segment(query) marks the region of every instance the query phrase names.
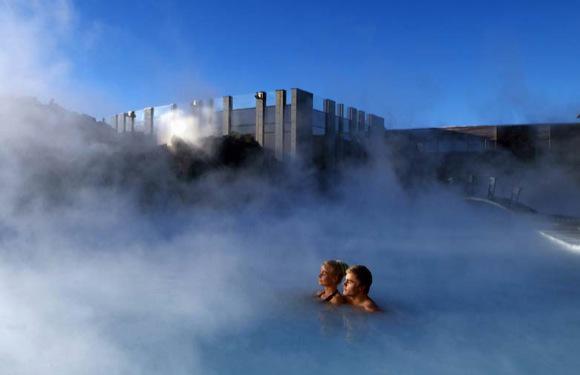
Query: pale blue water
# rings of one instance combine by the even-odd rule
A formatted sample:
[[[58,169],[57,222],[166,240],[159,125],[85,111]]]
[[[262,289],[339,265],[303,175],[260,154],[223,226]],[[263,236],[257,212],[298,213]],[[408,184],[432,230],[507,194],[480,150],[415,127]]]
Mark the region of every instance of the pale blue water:
[[[435,210],[428,202],[404,211],[393,206],[363,205],[356,201],[352,204],[321,203],[282,210],[283,214],[250,209],[232,212],[210,210],[148,215],[98,206],[62,212],[58,219],[41,213],[5,222],[0,239],[0,373],[17,374],[57,373],[62,374],[223,374],[244,373],[267,374],[325,373],[348,374],[576,374],[580,363],[580,257],[545,240],[528,224],[484,216],[451,202]],[[343,307],[334,310],[311,299],[321,261],[332,258],[368,265],[375,276],[370,295],[388,311],[383,314],[365,314]]]
[[[374,297],[389,310],[386,314],[371,315],[353,311],[347,307],[334,309],[305,298],[302,293],[282,292],[264,309],[262,318],[244,328],[201,342],[203,365],[217,373],[311,373],[430,374],[576,374],[580,363],[577,351],[580,339],[580,259],[543,243],[531,239],[520,244],[536,246],[527,253],[508,254],[509,248],[497,249],[491,254],[467,254],[451,259],[433,253],[425,257],[395,252],[373,257],[372,265],[390,264],[389,270],[375,279]]]

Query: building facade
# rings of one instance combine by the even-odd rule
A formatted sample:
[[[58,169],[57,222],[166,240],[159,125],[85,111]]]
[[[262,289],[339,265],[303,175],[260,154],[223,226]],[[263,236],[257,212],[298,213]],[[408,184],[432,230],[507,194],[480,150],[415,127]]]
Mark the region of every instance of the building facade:
[[[250,95],[232,96],[194,101],[188,103],[146,108],[139,111],[131,111],[113,116],[108,123],[119,133],[142,133],[154,137],[159,131],[162,116],[169,112],[179,110],[191,115],[201,123],[210,124],[218,135],[248,135],[254,138],[266,151],[271,153],[279,160],[323,158],[330,163],[344,158],[355,145],[364,144],[369,137],[381,138],[385,131],[383,118],[352,107],[347,107],[330,99],[321,98],[299,88],[288,90],[277,90],[272,92],[260,91]]]

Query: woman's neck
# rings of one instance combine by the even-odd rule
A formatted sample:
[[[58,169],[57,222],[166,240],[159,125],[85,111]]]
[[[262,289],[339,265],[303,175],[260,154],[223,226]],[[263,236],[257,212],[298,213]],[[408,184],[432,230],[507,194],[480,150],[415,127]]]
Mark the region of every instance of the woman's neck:
[[[327,296],[337,291],[337,287],[335,286],[324,286],[324,287],[323,291],[322,296]]]

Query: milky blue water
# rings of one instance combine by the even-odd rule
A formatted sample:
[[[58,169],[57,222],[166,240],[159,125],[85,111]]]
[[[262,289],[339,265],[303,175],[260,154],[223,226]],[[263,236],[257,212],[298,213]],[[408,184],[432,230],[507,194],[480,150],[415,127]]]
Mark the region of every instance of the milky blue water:
[[[374,298],[386,309],[386,313],[371,315],[344,308],[332,308],[303,297],[308,290],[280,292],[264,307],[261,319],[241,329],[222,333],[218,338],[202,341],[201,348],[204,365],[218,373],[237,371],[257,373],[335,373],[408,374],[438,373],[443,374],[543,374],[548,373],[575,374],[580,363],[576,348],[580,342],[580,258],[530,238],[518,244],[523,247],[534,246],[526,249],[510,249],[508,245],[494,249],[488,254],[466,252],[452,257],[443,256],[433,249],[433,253],[411,254],[399,250],[366,256],[377,271],[375,275]]]
[[[580,256],[559,247],[540,236],[532,225],[516,218],[501,218],[474,210],[448,195],[412,202],[375,200],[371,193],[359,199],[285,204],[273,211],[253,206],[231,211],[208,209],[189,209],[174,213],[144,213],[119,203],[112,207],[90,199],[79,206],[54,212],[36,211],[12,217],[4,216],[0,242],[0,373],[13,374],[57,373],[62,374],[223,374],[236,373],[279,374],[312,373],[419,374],[576,374],[580,363]],[[346,307],[332,308],[313,299],[320,265],[327,258],[368,265],[374,277],[371,295],[386,313],[365,314]]]

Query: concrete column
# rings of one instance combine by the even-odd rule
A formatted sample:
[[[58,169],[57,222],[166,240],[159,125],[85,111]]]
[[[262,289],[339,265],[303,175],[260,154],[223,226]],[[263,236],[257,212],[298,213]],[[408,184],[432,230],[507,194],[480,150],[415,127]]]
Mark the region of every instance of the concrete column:
[[[213,124],[215,111],[214,110],[214,100],[210,98],[206,102],[206,106],[204,107],[205,115],[205,120],[207,124],[207,125],[212,126]]]
[[[120,125],[120,132],[123,133],[127,132],[127,122],[126,117],[127,119],[127,114],[125,113],[121,113],[123,114],[119,114],[121,122]]]
[[[365,135],[366,114],[364,111],[363,111],[358,111],[358,118],[357,127],[358,133],[360,138],[363,138]]]
[[[335,102],[329,99],[325,99],[323,103],[325,115],[325,158],[328,162],[329,166],[333,166],[335,163],[335,156],[336,150],[335,146],[336,140],[336,127],[335,129],[336,111]]]
[[[200,100],[198,100],[197,99],[192,101],[191,105],[192,109],[192,115],[196,122],[197,121],[199,125],[200,124],[202,123],[203,119],[203,102]]]
[[[260,146],[264,147],[265,127],[264,125],[265,121],[265,115],[267,96],[266,92],[260,91],[255,94],[256,102],[256,106],[255,137],[256,141],[260,144]]]
[[[117,115],[115,115],[111,117],[110,122],[112,128],[115,129],[116,132],[118,132],[117,117]]]
[[[358,134],[357,129],[358,131],[358,113],[357,109],[353,107],[348,107],[349,130],[351,138],[351,141],[353,141],[357,138]]]
[[[276,159],[282,161],[284,158],[284,111],[286,103],[286,90],[276,90],[276,101],[275,124],[275,155]]]
[[[292,158],[296,159],[298,156],[305,160],[311,160],[312,145],[313,94],[299,89],[295,88],[291,90],[291,140],[290,153]]]
[[[343,158],[344,154],[344,125],[345,127],[344,120],[344,104],[338,104],[337,110],[338,118],[338,129],[337,140],[336,144],[337,148],[336,153],[339,160]]]
[[[134,132],[134,127],[136,115],[134,111],[131,111],[127,113],[127,120],[126,131],[132,133]]]
[[[368,116],[369,136],[372,137],[378,137],[384,135],[385,130],[384,125],[384,118],[377,116],[373,114],[369,114]]]
[[[233,104],[233,100],[232,96],[224,96],[223,99],[223,135],[229,135],[231,134],[232,126],[232,116]]]
[[[341,137],[344,135],[344,125],[345,125],[343,121],[344,115],[344,104],[337,104],[337,115],[339,116],[338,127],[338,136]]]
[[[333,138],[336,134],[335,122],[336,116],[336,104],[333,100],[325,99],[324,102],[324,111],[326,115],[325,118],[325,123],[326,135],[331,135]]]
[[[144,108],[144,130],[145,134],[152,135],[154,134],[154,107]]]

